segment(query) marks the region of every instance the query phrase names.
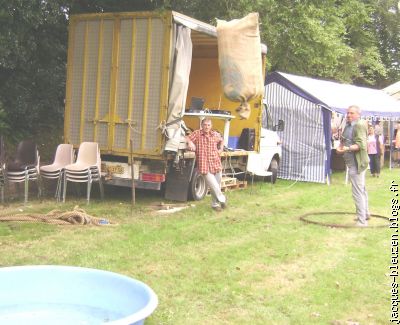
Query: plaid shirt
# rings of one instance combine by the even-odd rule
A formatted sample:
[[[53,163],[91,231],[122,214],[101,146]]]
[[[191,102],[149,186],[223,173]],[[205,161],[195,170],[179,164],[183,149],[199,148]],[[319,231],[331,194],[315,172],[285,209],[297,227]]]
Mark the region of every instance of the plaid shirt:
[[[195,144],[196,148],[197,168],[201,174],[206,174],[209,172],[214,174],[222,170],[221,160],[220,155],[218,149],[218,145],[224,141],[221,136],[218,132],[211,130],[209,134],[207,134],[201,130],[197,130],[189,135],[189,139]]]

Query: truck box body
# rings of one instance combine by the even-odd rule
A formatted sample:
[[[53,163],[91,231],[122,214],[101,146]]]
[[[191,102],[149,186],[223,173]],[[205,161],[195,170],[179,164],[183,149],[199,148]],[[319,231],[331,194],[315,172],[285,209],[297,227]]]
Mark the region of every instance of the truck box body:
[[[150,13],[136,14],[101,14],[72,16],[70,21],[65,126],[66,141],[77,145],[83,141],[97,141],[103,153],[128,156],[130,132],[135,133],[132,137],[135,155],[149,156],[159,156],[162,151],[162,136],[157,127],[166,116],[167,102],[171,22],[164,17]],[[129,120],[134,122],[133,129],[129,128]]]
[[[261,97],[250,102],[252,111],[249,120],[243,120],[234,114],[239,103],[231,102],[224,97],[220,79],[216,28],[212,26],[175,12],[142,12],[75,15],[70,17],[64,133],[66,142],[71,143],[77,148],[82,141],[99,142],[103,164],[102,171],[109,176],[106,180],[113,184],[122,185],[122,180],[132,178],[128,166],[134,158],[134,178],[138,181],[137,186],[141,187],[159,189],[159,184],[166,179],[160,176],[153,178],[147,174],[168,175],[168,161],[177,157],[184,159],[193,159],[193,153],[185,152],[183,143],[172,156],[164,150],[167,139],[164,126],[183,120],[187,127],[196,130],[199,126],[200,117],[185,115],[190,105],[192,97],[203,98],[205,112],[219,112],[232,114],[227,126],[225,117],[213,119],[213,127],[223,133],[226,139],[239,137],[245,128],[251,128],[255,130],[254,151],[260,151],[261,118],[263,107]],[[190,74],[187,91],[182,87],[182,98],[185,99],[180,112],[171,112],[170,98],[173,85],[173,75],[177,52],[176,30],[180,25],[189,30],[192,47]],[[224,156],[237,157],[243,161],[244,152],[228,152]],[[146,177],[148,182],[159,183],[154,187],[145,185]],[[266,47],[263,45],[263,61],[265,65]],[[173,114],[181,116],[177,119],[170,121]]]

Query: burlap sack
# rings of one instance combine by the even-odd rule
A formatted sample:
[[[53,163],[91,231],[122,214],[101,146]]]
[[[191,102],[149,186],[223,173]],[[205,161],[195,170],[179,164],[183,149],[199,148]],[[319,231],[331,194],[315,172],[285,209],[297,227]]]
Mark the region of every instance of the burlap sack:
[[[231,101],[240,102],[240,106],[236,110],[241,118],[248,119],[251,112],[248,101],[259,96],[263,96],[264,86],[262,67],[261,45],[258,21],[258,13],[252,13],[241,19],[236,19],[228,22],[221,20],[217,20],[218,51],[219,55],[219,65],[223,90],[226,97]]]

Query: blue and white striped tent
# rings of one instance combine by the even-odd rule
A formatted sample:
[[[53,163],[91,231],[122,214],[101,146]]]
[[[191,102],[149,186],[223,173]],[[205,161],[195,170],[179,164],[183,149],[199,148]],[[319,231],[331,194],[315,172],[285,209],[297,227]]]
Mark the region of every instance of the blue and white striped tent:
[[[363,117],[373,118],[400,119],[400,103],[381,90],[372,89],[334,82],[315,79],[278,72],[274,72],[266,76],[266,81],[264,102],[271,110],[274,125],[280,120],[285,120],[285,129],[279,134],[282,141],[282,157],[279,170],[278,177],[284,179],[324,183],[328,181],[331,169],[331,120],[332,112],[344,114],[349,106],[356,105],[360,107]]]

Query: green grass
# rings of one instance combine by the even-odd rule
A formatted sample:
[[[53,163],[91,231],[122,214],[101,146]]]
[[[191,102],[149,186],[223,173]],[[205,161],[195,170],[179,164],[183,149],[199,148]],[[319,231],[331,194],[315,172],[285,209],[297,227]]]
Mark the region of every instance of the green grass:
[[[330,186],[310,183],[296,183],[280,180],[275,184],[256,182],[252,188],[228,192],[229,208],[219,213],[210,210],[210,197],[200,202],[191,202],[196,206],[171,214],[161,214],[148,207],[164,200],[154,192],[139,192],[136,205],[131,213],[129,190],[113,188],[103,202],[94,199],[87,207],[83,199],[67,197],[67,204],[56,204],[53,200],[35,201],[26,207],[14,202],[0,213],[46,213],[53,209],[69,210],[78,204],[93,216],[109,219],[117,224],[109,226],[63,226],[21,223],[0,223],[0,265],[51,264],[71,265],[103,269],[125,274],[143,281],[151,286],[159,297],[159,306],[145,324],[347,324],[352,321],[362,324],[387,324],[390,316],[390,279],[387,275],[390,261],[390,231],[386,228],[331,228],[303,223],[297,218],[303,214],[313,212],[336,211],[351,212],[347,215],[313,216],[315,220],[339,223],[352,223],[354,207],[351,196],[351,185],[344,185],[344,173],[336,173]],[[389,216],[391,195],[389,188],[391,180],[397,180],[399,170],[384,169],[380,178],[367,177],[371,213]]]

